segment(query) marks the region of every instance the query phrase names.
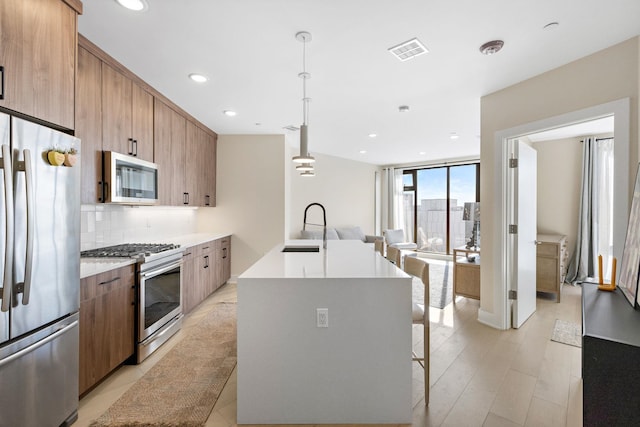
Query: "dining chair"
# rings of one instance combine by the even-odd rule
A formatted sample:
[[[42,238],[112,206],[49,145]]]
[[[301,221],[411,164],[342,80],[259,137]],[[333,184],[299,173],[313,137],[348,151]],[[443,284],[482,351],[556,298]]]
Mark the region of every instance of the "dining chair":
[[[383,257],[384,255],[384,240],[382,239],[375,239],[374,242],[374,247],[375,251],[379,252]]]
[[[417,286],[421,282],[424,287],[424,296],[422,300],[412,301],[412,324],[423,324],[423,357],[418,357],[414,350],[413,352],[413,361],[417,361],[423,368],[424,372],[424,385],[425,405],[428,406],[429,402],[429,393],[430,385],[429,380],[430,334],[429,311],[429,264],[422,259],[415,257],[405,257],[404,262],[404,271],[408,274],[412,276]]]
[[[399,268],[401,268],[401,251],[398,249],[393,247],[387,246],[386,256],[387,260],[388,260],[394,264]]]

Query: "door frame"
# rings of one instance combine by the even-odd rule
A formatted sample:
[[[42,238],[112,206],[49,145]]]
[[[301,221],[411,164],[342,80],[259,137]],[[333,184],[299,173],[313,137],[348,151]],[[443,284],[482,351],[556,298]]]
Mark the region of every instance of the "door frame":
[[[613,253],[616,258],[621,259],[625,238],[629,210],[630,116],[630,97],[618,100],[498,131],[494,134],[494,156],[496,167],[493,189],[498,196],[496,200],[500,203],[497,222],[492,238],[499,243],[493,266],[496,279],[493,288],[493,313],[480,309],[478,315],[478,321],[502,329],[511,328],[510,304],[508,298],[508,281],[507,256],[510,250],[508,206],[512,201],[512,196],[508,190],[508,177],[509,155],[507,141],[527,135],[613,115],[614,119],[614,191],[613,238],[614,242]]]

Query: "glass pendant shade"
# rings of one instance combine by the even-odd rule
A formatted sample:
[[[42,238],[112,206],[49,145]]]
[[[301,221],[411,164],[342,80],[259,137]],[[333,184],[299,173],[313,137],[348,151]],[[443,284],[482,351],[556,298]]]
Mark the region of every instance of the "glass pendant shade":
[[[315,173],[312,171],[305,171],[300,174],[300,176],[305,177],[311,177],[315,176]]]

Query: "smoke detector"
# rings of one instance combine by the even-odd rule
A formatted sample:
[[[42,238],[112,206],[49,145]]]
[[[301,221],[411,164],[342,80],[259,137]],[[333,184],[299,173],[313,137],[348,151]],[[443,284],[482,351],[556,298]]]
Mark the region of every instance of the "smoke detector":
[[[410,108],[408,108],[410,107],[406,105],[402,105],[398,107],[399,112],[404,113],[404,112],[408,112]]]
[[[501,40],[494,40],[483,44],[479,49],[482,54],[487,55],[491,55],[496,53],[501,50],[504,44],[505,43]]]

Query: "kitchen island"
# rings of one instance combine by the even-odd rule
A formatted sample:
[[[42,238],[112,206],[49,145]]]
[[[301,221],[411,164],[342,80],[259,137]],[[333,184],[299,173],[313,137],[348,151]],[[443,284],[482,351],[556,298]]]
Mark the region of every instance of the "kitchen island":
[[[325,251],[320,241],[288,241],[286,246],[319,246],[319,252],[282,252],[284,245],[278,245],[238,278],[238,367],[237,424],[343,424],[412,423],[411,278],[361,241],[330,240]]]

